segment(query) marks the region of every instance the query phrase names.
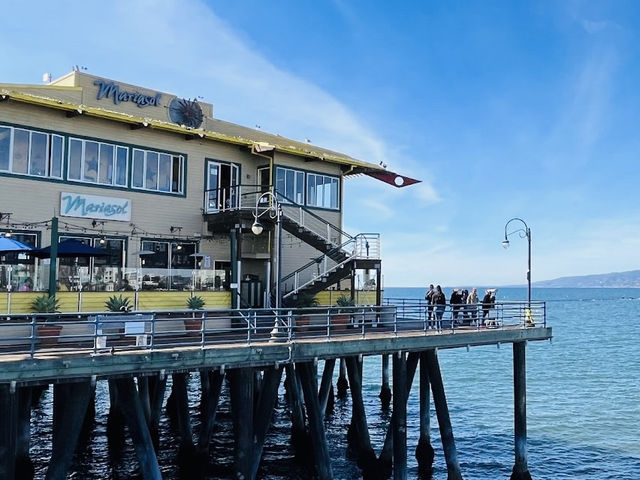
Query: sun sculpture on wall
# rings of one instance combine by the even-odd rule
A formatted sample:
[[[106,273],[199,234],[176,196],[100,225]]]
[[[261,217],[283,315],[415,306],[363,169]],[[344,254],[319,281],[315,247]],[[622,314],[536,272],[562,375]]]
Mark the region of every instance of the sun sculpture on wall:
[[[196,100],[180,99],[176,97],[169,103],[169,116],[172,122],[192,128],[198,128],[201,126],[203,119],[202,109]]]

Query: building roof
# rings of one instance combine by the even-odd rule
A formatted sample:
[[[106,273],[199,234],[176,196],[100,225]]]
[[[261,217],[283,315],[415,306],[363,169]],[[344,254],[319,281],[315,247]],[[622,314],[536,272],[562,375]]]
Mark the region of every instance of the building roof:
[[[212,108],[210,104],[198,102],[205,119],[198,128],[191,127],[172,122],[167,114],[170,100],[177,98],[176,96],[114,81],[74,71],[46,85],[0,84],[0,100],[10,100],[65,111],[69,116],[78,115],[86,115],[128,124],[133,128],[150,128],[184,135],[190,137],[246,146],[254,151],[261,152],[276,151],[351,167],[345,171],[345,175],[382,173],[386,171],[382,166],[356,159],[345,154],[288,138],[213,118]],[[99,87],[94,86],[97,82],[110,82],[137,94],[141,92],[146,96],[158,95],[163,101],[161,108],[144,109],[114,101],[111,105],[95,94]]]

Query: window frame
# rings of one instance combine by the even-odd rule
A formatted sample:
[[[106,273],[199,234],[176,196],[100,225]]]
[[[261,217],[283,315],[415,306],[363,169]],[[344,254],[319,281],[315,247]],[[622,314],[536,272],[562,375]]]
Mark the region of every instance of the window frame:
[[[339,177],[315,172],[307,172],[306,177],[306,205],[309,207],[322,209],[340,211],[341,193],[341,183]],[[323,199],[320,205],[315,203],[317,197],[317,190],[315,195],[311,195],[311,180],[320,177],[323,179],[322,185],[326,185],[325,179],[329,179],[330,184],[336,184],[335,206],[332,205],[333,195],[329,194],[329,205],[324,203],[324,192],[323,195]],[[317,182],[313,188],[317,189]]]
[[[289,204],[305,205],[306,172],[298,169],[278,165],[275,167],[274,184],[274,191],[282,203]],[[287,188],[287,172],[292,172],[293,176],[293,198],[286,196]],[[279,180],[279,172],[284,172],[284,192],[281,193],[278,188]],[[297,200],[298,195],[301,197],[299,202]],[[299,187],[302,191],[297,191]],[[299,180],[301,175],[301,183]]]
[[[65,147],[65,139],[63,135],[58,134],[28,127],[0,124],[0,128],[9,130],[9,142],[7,154],[8,158],[7,169],[0,170],[0,173],[9,175],[24,176],[32,178],[37,178],[58,180],[62,180],[64,175]],[[27,142],[25,150],[26,154],[26,168],[24,172],[18,172],[14,170],[15,140],[16,131],[26,132],[27,136]],[[32,173],[34,158],[34,134],[45,136],[44,153],[43,161],[44,170],[43,174]],[[59,168],[56,166],[55,170],[60,172],[59,176],[53,174],[54,168],[53,162],[54,156],[54,138],[59,139],[59,146],[60,150],[59,155],[60,163]]]
[[[171,195],[185,195],[186,165],[186,155],[169,152],[138,147],[131,147],[131,177],[130,188],[133,190],[138,190]],[[168,156],[170,161],[170,166],[169,171],[170,175],[169,182],[169,190],[161,190],[160,173],[160,164],[162,156]],[[148,168],[149,162],[149,154],[156,155],[155,188],[148,188],[147,183],[149,172]],[[135,179],[136,173],[135,162],[136,152],[142,152],[142,186],[138,186]],[[176,160],[178,160],[180,177],[177,181],[174,178]],[[174,185],[178,187],[177,191],[173,191]]]
[[[87,139],[75,136],[68,136],[69,145],[68,152],[68,167],[66,178],[68,182],[80,183],[102,187],[124,188],[128,188],[129,168],[129,152],[130,148],[117,143],[108,142],[95,139]],[[89,180],[85,178],[86,166],[86,155],[87,143],[96,144],[97,150],[95,176],[95,180]],[[111,176],[111,183],[104,183],[100,182],[101,173],[100,169],[102,161],[102,155],[103,147],[112,147],[111,162],[112,173]],[[72,146],[73,142],[80,142],[80,161],[79,178],[72,178],[71,173],[72,161],[71,157],[74,151]],[[117,172],[118,164],[118,151],[124,151],[126,155],[125,160],[124,185],[116,183],[121,176]]]

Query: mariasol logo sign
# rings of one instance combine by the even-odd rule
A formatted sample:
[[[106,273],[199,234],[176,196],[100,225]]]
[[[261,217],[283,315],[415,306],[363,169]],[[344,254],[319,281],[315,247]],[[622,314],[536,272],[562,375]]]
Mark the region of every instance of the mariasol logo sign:
[[[154,95],[148,95],[137,92],[132,92],[121,90],[120,86],[113,82],[108,82],[104,80],[97,80],[92,83],[98,87],[97,100],[101,100],[104,98],[111,98],[116,105],[122,102],[130,102],[134,103],[140,108],[151,106],[159,107],[162,96],[161,92]]]
[[[131,200],[127,199],[70,193],[61,192],[60,215],[64,216],[121,221],[130,221],[131,217]]]

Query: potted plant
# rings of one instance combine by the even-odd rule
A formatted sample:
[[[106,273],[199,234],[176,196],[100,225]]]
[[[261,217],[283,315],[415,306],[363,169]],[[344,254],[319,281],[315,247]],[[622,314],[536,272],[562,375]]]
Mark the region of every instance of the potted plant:
[[[202,310],[205,305],[205,300],[201,296],[195,296],[188,298],[186,304],[189,309],[193,311],[192,318],[185,318],[184,320],[185,330],[188,332],[200,332],[202,329],[202,317],[196,314],[196,310]]]
[[[332,319],[332,324],[335,325],[336,330],[346,329],[348,324],[351,323],[353,311],[354,311],[355,303],[354,299],[343,294],[336,301],[336,305],[341,308],[338,308],[338,314],[334,315]]]
[[[126,297],[113,295],[105,302],[105,306],[108,311],[115,312],[127,312],[131,311],[132,307],[130,298]]]
[[[295,320],[295,324],[299,332],[307,330],[311,322],[311,316],[315,311],[311,309],[318,306],[318,301],[314,294],[308,293],[301,293],[297,295],[295,302],[295,306],[298,311],[296,312],[297,316]]]
[[[42,323],[38,323],[37,328],[37,336],[40,338],[43,345],[52,345],[58,343],[58,338],[62,329],[62,324],[56,324],[48,323],[48,317]],[[58,313],[59,301],[55,296],[42,295],[34,299],[31,304],[31,310],[35,313]]]

